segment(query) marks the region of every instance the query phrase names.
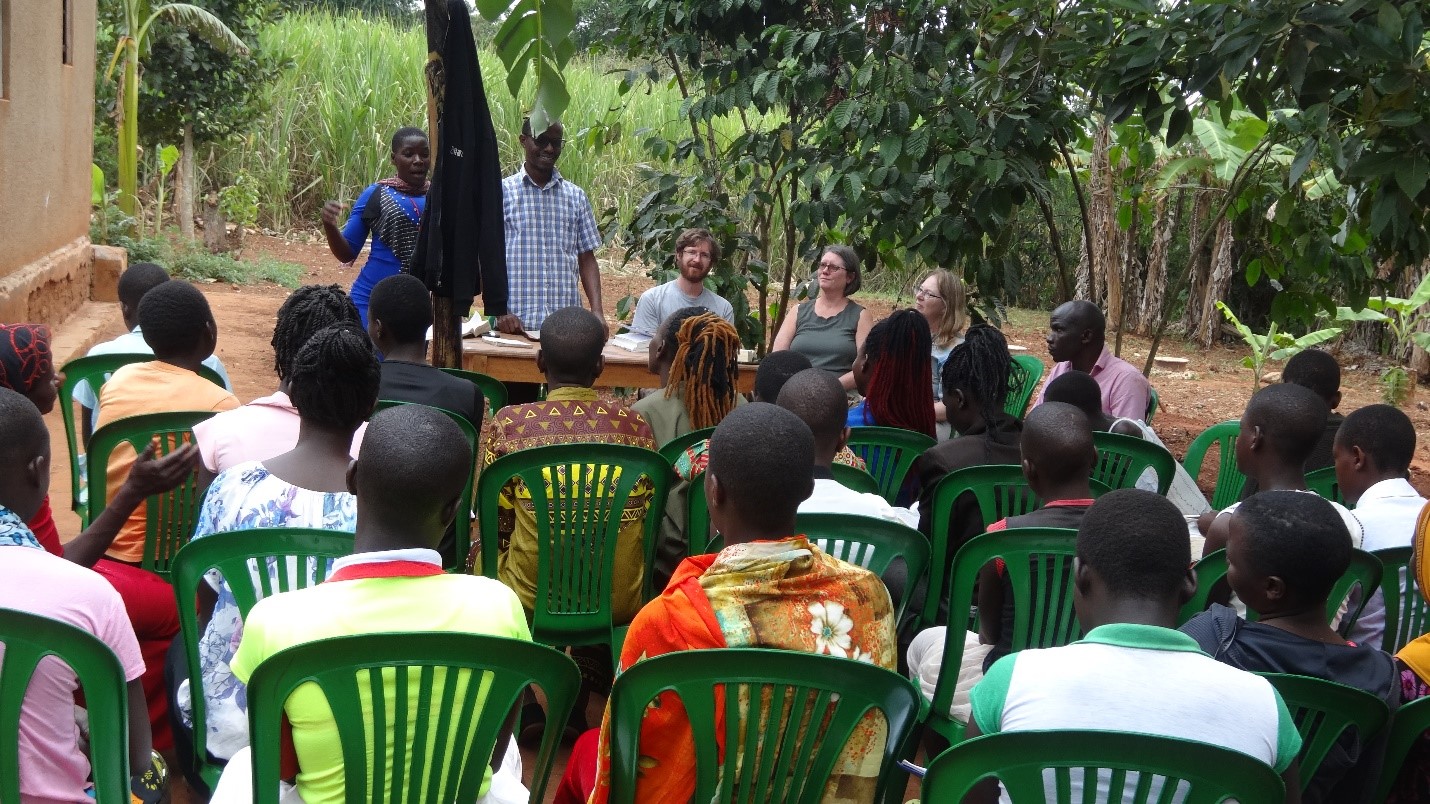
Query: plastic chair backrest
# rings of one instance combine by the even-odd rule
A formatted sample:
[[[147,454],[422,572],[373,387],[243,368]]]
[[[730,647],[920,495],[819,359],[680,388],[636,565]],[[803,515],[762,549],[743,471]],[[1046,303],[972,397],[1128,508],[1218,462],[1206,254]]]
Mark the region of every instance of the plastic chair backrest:
[[[633,446],[586,443],[526,448],[498,458],[482,470],[478,483],[483,572],[497,578],[498,548],[498,502],[504,485],[518,478],[530,493],[539,542],[533,632],[535,640],[554,645],[608,644],[612,636],[612,584],[622,512],[641,479],[648,479],[654,489],[643,522],[643,580],[646,600],[650,598],[656,537],[672,478],[671,466],[659,453]]]
[[[1100,770],[1109,781],[1109,795],[1094,800],[1139,804],[1177,800],[1183,804],[1213,804],[1231,799],[1268,804],[1285,800],[1283,781],[1270,766],[1242,752],[1204,743],[1137,733],[1068,730],[1007,732],[981,736],[954,746],[933,760],[922,785],[922,802],[957,802],[981,780],[996,776],[1013,801],[1033,801],[1064,804],[1094,799],[1073,787]]]
[[[121,418],[105,425],[94,432],[90,442],[88,470],[90,477],[88,492],[90,521],[97,517],[107,504],[107,468],[113,452],[120,444],[128,444],[138,455],[152,441],[157,441],[156,457],[167,455],[185,444],[194,442],[192,426],[213,416],[213,411],[173,411]],[[197,488],[196,476],[191,473],[179,486],[168,492],[148,498],[145,503],[146,532],[141,567],[168,579],[172,557],[192,538],[202,498]]]
[[[1328,622],[1334,621],[1341,605],[1356,588],[1360,590],[1339,623],[1338,630],[1343,634],[1349,633],[1361,615],[1370,597],[1380,586],[1383,569],[1379,559],[1370,553],[1355,548],[1352,553],[1348,569],[1333,587],[1327,602],[1327,614]]]
[[[713,433],[715,428],[711,427],[691,431],[671,439],[660,446],[658,451],[672,466],[687,449],[703,441],[707,441]]]
[[[440,370],[447,374],[467,380],[477,386],[482,393],[490,413],[494,413],[507,405],[508,392],[504,384],[495,378],[482,373],[455,368],[443,367]]]
[[[1213,444],[1219,445],[1219,460],[1214,489],[1210,499],[1211,508],[1218,510],[1224,509],[1239,499],[1246,479],[1237,467],[1234,445],[1240,430],[1239,420],[1230,420],[1209,426],[1190,443],[1182,463],[1187,472],[1194,480],[1199,478],[1205,455]]]
[[[940,599],[936,590],[947,589],[949,581],[944,574],[950,562],[948,536],[954,502],[965,492],[974,494],[981,512],[985,529],[999,520],[1028,513],[1043,505],[1028,485],[1019,465],[989,464],[960,469],[948,474],[936,485],[930,503],[933,509],[931,529],[932,553],[931,557],[929,591],[922,616],[925,625],[935,623]],[[1095,498],[1109,490],[1098,480],[1089,480]]]
[[[1349,508],[1345,501],[1340,489],[1334,466],[1330,466],[1305,473],[1305,481],[1308,489],[1319,495],[1323,498]]]
[[[902,560],[906,569],[902,600],[895,602],[896,621],[902,622],[910,593],[926,571],[930,552],[928,540],[915,528],[888,520],[851,514],[831,513],[806,513],[797,515],[796,529],[827,554],[866,569],[882,578],[896,560]]]
[[[857,467],[835,462],[831,466],[831,472],[834,479],[841,485],[849,489],[862,493],[882,494],[878,481],[868,472]]]
[[[206,705],[199,652],[199,640],[202,635],[194,602],[207,571],[217,570],[232,593],[241,617],[245,618],[257,601],[276,593],[311,587],[325,580],[331,568],[331,560],[353,552],[353,533],[302,528],[264,528],[216,533],[186,544],[172,561],[172,582],[178,605],[180,633],[190,670],[190,695],[194,727],[192,733],[195,768],[213,790],[224,765],[208,762]]]
[[[1378,788],[1372,802],[1385,802],[1400,776],[1400,772],[1412,747],[1421,742],[1426,731],[1430,729],[1430,697],[1423,697],[1402,705],[1395,712],[1391,721]]]
[[[690,556],[719,551],[724,543],[714,531],[710,519],[704,484],[704,472],[698,472],[693,477],[688,488],[686,526],[686,533]]]
[[[554,724],[567,722],[580,682],[579,670],[568,656],[547,647],[519,640],[465,633],[381,633],[323,639],[286,649],[264,660],[254,671],[247,688],[252,755],[254,801],[258,804],[278,804],[280,772],[280,731],[285,701],[301,684],[316,683],[330,705],[339,734],[346,783],[359,789],[347,791],[347,802],[407,801],[424,802],[475,801],[500,731],[528,687],[535,683],[544,692],[548,716]],[[545,729],[534,767],[532,801],[542,801],[553,753],[563,730]],[[364,712],[363,696],[375,702],[371,712]]]
[[[1207,609],[1210,604],[1210,596],[1216,584],[1226,576],[1228,567],[1225,548],[1202,556],[1193,566],[1197,581],[1196,592],[1182,607],[1179,612],[1178,622],[1179,626]],[[1247,611],[1248,615],[1255,617],[1253,612]]]
[[[694,801],[759,801],[812,804],[823,800],[827,783],[846,744],[870,711],[881,712],[888,728],[881,761],[881,781],[885,778],[898,750],[918,719],[920,695],[909,679],[871,664],[819,654],[767,649],[713,649],[672,652],[637,662],[617,677],[610,696],[611,803],[633,803],[640,771],[640,726],[648,705],[665,691],[673,692],[683,705],[695,736],[695,768],[684,771],[694,776]],[[753,702],[770,700],[768,708]]]
[[[89,756],[97,804],[128,804],[130,799],[127,685],[121,664],[111,649],[91,633],[63,622],[27,612],[0,608],[0,642],[4,648],[0,666],[0,677],[5,680],[0,689],[0,801],[20,802],[19,724],[27,688],[39,662],[47,656],[56,656],[73,671],[84,694],[89,720]],[[74,714],[67,706],[64,711],[47,714],[55,718],[71,718]]]
[[[851,428],[847,446],[866,463],[867,471],[878,481],[881,493],[890,504],[895,504],[904,486],[905,479],[914,461],[928,449],[936,444],[936,440],[923,434],[901,428],[863,426]]]
[[[975,602],[975,590],[981,568],[998,557],[1003,559],[1005,573],[1012,590],[1012,605],[1014,630],[1010,636],[1012,651],[1066,645],[1080,637],[1081,629],[1073,605],[1073,560],[1076,554],[1077,530],[1052,528],[1016,528],[979,535],[968,541],[954,557],[949,612],[968,611]],[[961,737],[962,727],[949,717],[958,673],[940,674],[926,721],[928,726],[953,741]],[[942,667],[961,667],[964,639],[952,638],[945,641]],[[981,616],[1002,616],[997,612],[985,612]],[[958,620],[951,613],[950,622]]]
[[[1150,468],[1156,473],[1158,494],[1166,495],[1175,477],[1176,460],[1164,447],[1139,437],[1107,432],[1094,432],[1094,441],[1098,456],[1092,477],[1115,489],[1134,488],[1146,469]]]
[[[1159,407],[1159,396],[1155,388],[1149,387],[1149,398],[1143,422],[1150,425],[1154,415]]]
[[[461,430],[474,459],[458,504],[457,514],[454,520],[455,547],[453,555],[456,563],[445,567],[446,571],[460,571],[470,551],[472,522],[471,515],[478,463],[481,459],[480,450],[480,432],[465,416],[436,406],[424,406],[441,411],[454,421]],[[374,413],[397,405],[418,404],[394,400],[379,400],[375,406]]]
[[[1302,739],[1302,747],[1298,757],[1299,775],[1304,784],[1314,777],[1327,753],[1347,729],[1355,729],[1363,746],[1373,740],[1390,719],[1390,712],[1385,701],[1366,691],[1323,679],[1288,674],[1258,673],[1271,682],[1285,703]]]
[[[1377,550],[1372,554],[1382,563],[1381,589],[1385,603],[1385,629],[1381,647],[1388,653],[1394,654],[1410,642],[1430,631],[1430,608],[1420,590],[1410,564],[1414,548],[1407,546]]]
[[[1011,360],[1015,365],[1011,375],[1009,392],[1003,410],[1010,415],[1020,419],[1024,416],[1040,379],[1045,369],[1041,360],[1029,354],[1021,354],[1012,355]]]

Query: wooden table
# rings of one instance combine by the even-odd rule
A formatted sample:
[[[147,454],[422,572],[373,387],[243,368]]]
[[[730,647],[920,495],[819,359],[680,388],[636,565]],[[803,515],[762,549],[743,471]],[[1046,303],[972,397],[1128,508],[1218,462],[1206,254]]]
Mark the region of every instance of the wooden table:
[[[535,359],[539,343],[518,335],[501,335],[505,339],[523,342],[524,346],[510,346],[493,343],[480,338],[463,339],[463,368],[489,375],[504,382],[544,383],[546,379],[536,366]],[[602,388],[660,388],[659,376],[649,371],[646,350],[635,352],[608,343],[603,350],[604,369],[594,386]],[[756,365],[741,363],[737,387],[743,392],[753,391]]]

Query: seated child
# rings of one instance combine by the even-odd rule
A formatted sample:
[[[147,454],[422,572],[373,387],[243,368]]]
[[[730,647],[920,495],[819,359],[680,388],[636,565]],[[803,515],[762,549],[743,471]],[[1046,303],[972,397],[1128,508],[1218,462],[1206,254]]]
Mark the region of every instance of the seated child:
[[[1327,407],[1327,414],[1306,461],[1305,472],[1333,466],[1333,440],[1344,418],[1334,412],[1341,402],[1340,381],[1340,369],[1335,357],[1326,352],[1316,349],[1307,349],[1292,356],[1286,363],[1281,375],[1281,383],[1300,386],[1309,389],[1324,401]],[[1249,477],[1241,493],[1242,500],[1262,489],[1256,479]]]

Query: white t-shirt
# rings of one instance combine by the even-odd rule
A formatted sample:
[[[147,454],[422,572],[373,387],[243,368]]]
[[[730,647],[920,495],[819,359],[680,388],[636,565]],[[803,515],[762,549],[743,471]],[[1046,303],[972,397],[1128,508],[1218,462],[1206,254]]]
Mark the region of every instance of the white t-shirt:
[[[1369,551],[1411,546],[1418,517],[1427,502],[1406,479],[1392,479],[1378,482],[1367,489],[1358,501],[1354,514],[1364,528],[1363,550]],[[1348,635],[1348,639],[1362,645],[1379,646],[1384,633],[1386,608],[1383,594],[1378,589],[1369,599],[1359,619]],[[1401,567],[1399,582],[1402,596],[1407,592],[1406,570]]]
[[[1200,651],[1195,640],[1175,630],[1146,625],[1114,624],[1095,628],[1081,640],[1063,647],[1025,650],[999,659],[971,692],[972,716],[982,734],[1037,730],[1082,729],[1141,733],[1191,740],[1242,752],[1283,773],[1299,753],[1302,741],[1283,701],[1267,679],[1218,662]],[[1075,776],[1072,801],[1082,798]],[[1104,792],[1097,800],[1106,801],[1106,776],[1099,780]],[[1048,787],[1048,800],[1056,800],[1055,789]]]
[[[632,332],[653,337],[660,326],[668,316],[686,307],[702,307],[720,316],[734,326],[734,313],[730,303],[703,286],[700,295],[692,298],[680,291],[676,279],[648,290],[640,296],[630,327]]]
[[[884,498],[877,494],[857,492],[842,485],[835,479],[815,478],[813,494],[798,506],[797,513],[833,513],[866,516],[897,522],[917,529],[919,518],[918,513],[910,509],[890,505]]]

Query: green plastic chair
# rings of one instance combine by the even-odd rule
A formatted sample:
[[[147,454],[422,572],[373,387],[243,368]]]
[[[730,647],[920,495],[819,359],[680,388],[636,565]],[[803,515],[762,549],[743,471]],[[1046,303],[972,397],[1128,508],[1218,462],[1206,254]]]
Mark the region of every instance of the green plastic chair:
[[[833,478],[841,485],[852,490],[862,493],[882,494],[878,481],[868,472],[860,468],[836,462],[830,466]]]
[[[316,683],[331,706],[339,733],[349,802],[474,802],[495,747],[501,730],[528,687],[534,684],[542,689],[552,722],[566,723],[581,681],[574,661],[556,650],[524,641],[464,633],[379,633],[319,640],[284,650],[263,661],[254,671],[247,688],[253,769],[253,792],[255,804],[278,804],[281,730],[284,705],[297,686]],[[546,729],[533,768],[532,801],[542,801],[553,754],[563,730]],[[365,716],[362,701],[365,694],[386,703]],[[369,764],[369,743],[376,762]]]
[[[1336,475],[1334,466],[1330,466],[1305,473],[1305,481],[1308,488],[1325,499],[1349,508],[1341,492]]]
[[[1010,386],[1004,407],[1006,413],[1020,419],[1024,416],[1040,379],[1045,369],[1041,360],[1029,354],[1020,353],[1012,356],[1014,369],[1010,377]]]
[[[672,478],[671,465],[656,452],[632,446],[586,443],[530,448],[502,456],[484,468],[477,485],[483,573],[497,578],[498,548],[498,502],[503,486],[518,477],[530,492],[534,511],[550,514],[535,517],[539,544],[535,606],[532,633],[535,640],[552,645],[612,644],[614,656],[619,656],[619,636],[612,618],[612,583],[621,513],[641,477],[651,481],[654,490],[643,522],[645,599],[650,599],[656,537]],[[602,494],[582,493],[589,486],[604,489]],[[609,478],[617,468],[619,478]]]
[[[482,458],[480,452],[480,432],[465,416],[436,406],[424,406],[439,410],[453,420],[461,430],[473,456],[473,462],[458,505],[458,513],[454,520],[455,546],[452,563],[444,568],[449,572],[462,571],[470,551],[472,526],[471,515],[478,463]],[[395,400],[379,400],[376,404],[374,413],[397,405],[416,404]]]
[[[38,663],[47,656],[56,656],[73,670],[84,695],[89,718],[89,756],[97,804],[130,804],[130,782],[127,687],[123,669],[113,651],[96,636],[75,626],[31,613],[0,608],[0,643],[5,647],[0,665],[0,677],[6,680],[0,691],[0,801],[20,802],[19,726],[23,701]],[[71,718],[74,714],[67,706],[63,712],[51,713],[56,718]]]
[[[491,376],[482,373],[455,368],[443,367],[441,371],[450,375],[472,382],[482,393],[490,413],[494,413],[507,405],[508,392],[504,383]]]
[[[1378,550],[1373,553],[1382,564],[1381,589],[1385,602],[1385,631],[1382,640],[1382,649],[1393,655],[1410,642],[1430,631],[1430,608],[1420,590],[1410,565],[1413,549],[1407,546]]]
[[[1226,576],[1228,568],[1225,548],[1204,555],[1194,564],[1193,569],[1197,579],[1197,587],[1195,593],[1179,610],[1178,625],[1184,624],[1193,617],[1209,608],[1211,594],[1215,585]],[[1248,615],[1254,617],[1254,612],[1247,611]]]
[[[1030,489],[1019,465],[990,464],[964,468],[948,474],[936,485],[930,502],[933,512],[931,523],[932,551],[928,589],[922,620],[926,626],[936,623],[940,598],[935,590],[947,590],[949,582],[946,572],[952,558],[948,538],[953,506],[958,497],[967,492],[975,494],[981,512],[985,529],[999,520],[1028,513],[1040,507],[1042,503]],[[1089,480],[1095,498],[1110,490],[1097,480]]]
[[[1093,436],[1098,458],[1092,477],[1113,489],[1134,488],[1146,469],[1151,468],[1156,474],[1159,494],[1166,495],[1175,477],[1176,460],[1163,446],[1135,436],[1106,432],[1095,432]]]
[[[850,736],[871,710],[881,713],[888,726],[882,754],[880,781],[887,783],[891,764],[917,721],[921,698],[911,681],[891,671],[859,661],[795,651],[756,649],[687,650],[646,659],[625,670],[616,680],[609,700],[611,752],[610,802],[617,804],[634,802],[640,770],[640,726],[646,710],[661,693],[673,692],[684,706],[695,736],[695,768],[685,770],[694,777],[694,801],[759,801],[774,804],[815,804],[823,800],[826,784]],[[777,713],[747,703],[768,698]]]
[[[911,592],[926,572],[930,553],[929,542],[917,529],[889,520],[851,514],[833,513],[806,513],[797,515],[796,526],[797,532],[804,534],[823,551],[834,557],[862,567],[882,577],[896,560],[902,559],[906,568],[903,599],[895,604],[896,621],[902,622]]]
[[[1430,727],[1430,697],[1424,697],[1400,706],[1395,712],[1391,722],[1380,780],[1373,802],[1385,802],[1397,780],[1411,747],[1421,741],[1423,735]]]
[[[196,595],[207,571],[218,570],[231,592],[243,619],[258,601],[276,593],[311,587],[325,580],[333,559],[353,553],[352,533],[304,528],[264,528],[216,533],[186,544],[172,560],[173,585],[178,604],[180,632],[190,672],[190,695],[193,717],[194,768],[212,790],[216,786],[224,765],[208,762],[206,704],[200,669],[199,640],[202,635],[195,605]]]
[[[1052,528],[1016,528],[979,535],[965,544],[954,557],[949,611],[968,611],[974,603],[979,572],[984,565],[1001,557],[1013,592],[1014,629],[1010,639],[1013,652],[1029,648],[1057,647],[1071,643],[1082,635],[1073,605],[1073,560],[1076,554],[1077,530]],[[924,724],[955,744],[962,738],[964,727],[950,716],[958,672],[941,673]],[[956,668],[961,666],[964,644],[963,638],[946,639],[941,667]]]
[[[704,485],[705,472],[699,472],[693,477],[688,490],[688,501],[686,521],[687,542],[690,546],[692,555],[716,552],[723,548],[723,540],[714,530],[710,519],[708,505]]]
[[[1342,603],[1356,586],[1364,590],[1374,590],[1381,584],[1382,569],[1379,560],[1375,555],[1359,550],[1353,550],[1348,571],[1335,583],[1327,601],[1327,621],[1333,621]],[[1193,566],[1197,579],[1197,591],[1179,612],[1179,625],[1206,610],[1210,604],[1209,597],[1214,587],[1227,576],[1228,566],[1225,548],[1206,555]],[[1358,619],[1368,601],[1369,595],[1362,592],[1353,606],[1348,609],[1339,626],[1341,633],[1348,633]],[[1244,616],[1249,621],[1258,621],[1257,613],[1248,609]]]
[[[1239,500],[1246,478],[1237,467],[1235,452],[1235,443],[1240,429],[1238,420],[1229,420],[1211,426],[1198,435],[1189,446],[1182,464],[1193,479],[1198,479],[1207,450],[1214,444],[1219,445],[1219,461],[1214,490],[1210,500],[1211,507],[1219,511]]]
[[[985,778],[997,777],[1013,801],[1065,804],[1092,799],[1072,790],[1073,781],[1093,776],[1099,770],[1109,770],[1109,798],[1097,800],[1142,804],[1175,800],[1187,804],[1214,804],[1231,799],[1246,803],[1271,804],[1285,800],[1284,783],[1270,766],[1246,754],[1218,746],[1186,740],[1135,733],[1069,730],[1008,732],[981,736],[954,746],[933,760],[923,782],[921,800],[930,803],[956,802]],[[1045,780],[1056,786],[1056,795],[1047,794]]]
[[[1143,422],[1150,425],[1155,414],[1159,407],[1159,396],[1155,388],[1149,388],[1149,399]]]
[[[213,416],[213,411],[175,411],[122,418],[101,427],[92,435],[89,447],[89,522],[97,517],[107,504],[106,470],[113,452],[120,444],[127,444],[137,453],[142,453],[153,438],[158,441],[157,458],[169,454],[181,446],[194,441],[192,426]],[[146,534],[141,567],[168,580],[172,558],[192,537],[202,500],[195,475],[191,473],[179,486],[169,492],[151,497],[145,502]]]
[[[708,440],[713,433],[715,428],[711,427],[691,431],[674,438],[661,445],[658,451],[672,466],[687,449],[703,441]]]
[[[1390,711],[1385,701],[1366,691],[1323,679],[1288,674],[1258,673],[1270,681],[1284,701],[1302,739],[1302,747],[1298,757],[1299,776],[1303,780],[1311,780],[1330,749],[1347,729],[1354,729],[1362,744],[1374,740],[1390,719]]]
[[[847,446],[866,463],[867,471],[878,481],[881,493],[890,504],[896,504],[908,473],[914,461],[928,449],[936,444],[936,440],[923,434],[899,428],[862,426],[851,428]]]
[[[88,382],[96,395],[112,373],[120,367],[133,363],[149,362],[155,358],[152,354],[132,353],[99,355],[71,360],[60,369],[65,378],[60,387],[58,402],[66,434],[66,444],[70,461],[71,497],[72,507],[81,519],[82,527],[88,527],[90,520],[90,510],[84,503],[85,478],[81,458],[89,450],[81,448],[79,413],[74,398],[74,391],[81,382]],[[223,379],[208,366],[201,366],[199,375],[223,387]]]

